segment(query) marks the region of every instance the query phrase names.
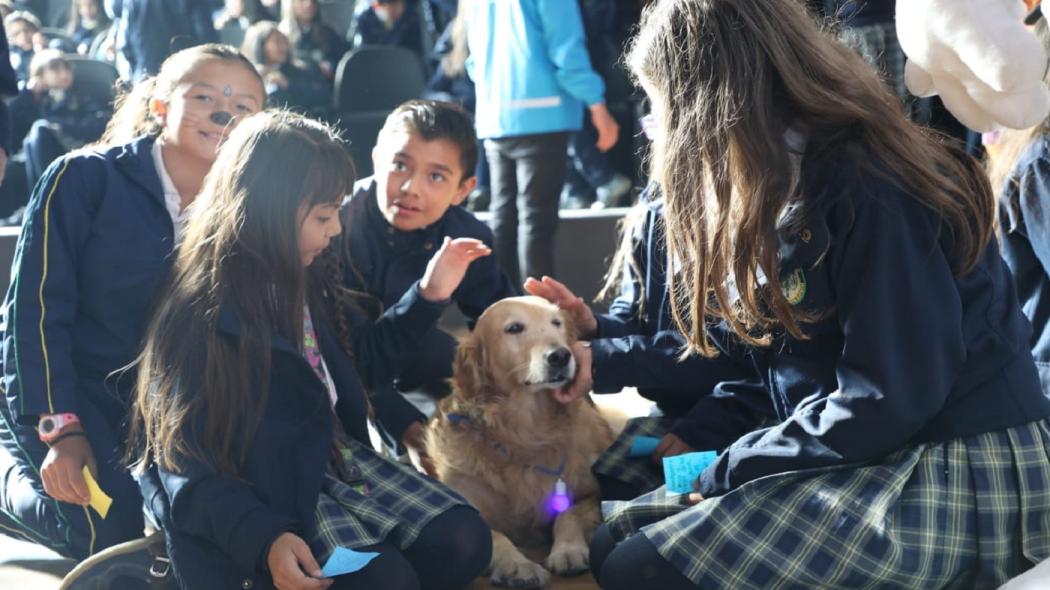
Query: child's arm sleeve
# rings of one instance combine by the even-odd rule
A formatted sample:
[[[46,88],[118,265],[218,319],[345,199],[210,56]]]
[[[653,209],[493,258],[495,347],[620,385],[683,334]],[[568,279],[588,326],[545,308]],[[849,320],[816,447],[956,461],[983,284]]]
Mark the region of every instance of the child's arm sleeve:
[[[738,379],[747,374],[737,361],[724,354],[709,359],[694,354],[679,361],[684,341],[680,334],[673,331],[662,331],[653,336],[638,335],[596,339],[591,342],[593,388],[596,393],[615,393],[626,387],[653,388],[679,388],[685,385],[696,390],[699,397],[708,393],[720,382]]]
[[[1020,179],[1018,200],[1027,238],[1045,274],[1050,275],[1050,161],[1039,157]]]
[[[537,11],[540,17],[547,45],[547,53],[555,67],[555,77],[564,91],[589,106],[600,103],[604,100],[605,85],[603,80],[592,68],[586,46],[586,42],[580,10],[577,2],[562,0],[537,0]]]
[[[873,460],[903,447],[941,410],[966,359],[961,297],[949,263],[937,241],[938,224],[933,214],[908,197],[884,186],[882,194],[858,196],[852,224],[843,212],[837,226],[848,230],[828,254],[838,323],[843,339],[841,353],[835,365],[836,390],[827,390],[805,378],[807,360],[778,353],[778,375],[789,382],[773,384],[778,389],[805,388],[809,391],[777,391],[772,394],[804,401],[778,426],[749,433],[732,444],[699,476],[699,491],[705,498],[721,495],[757,478],[772,474]]]
[[[4,371],[9,406],[17,422],[34,425],[41,413],[77,412],[76,393],[77,374],[73,364],[71,331],[78,305],[79,256],[92,230],[93,200],[99,198],[102,189],[84,171],[91,164],[83,159],[66,157],[58,160],[50,166],[36,187],[28,207],[12,268],[11,284],[5,302],[7,324],[4,331]]]
[[[402,369],[400,363],[416,355],[427,331],[434,326],[447,306],[449,301],[430,302],[421,295],[418,281],[409,288],[398,302],[386,309],[382,316],[374,322],[356,321],[353,326],[352,337],[355,365],[367,389],[373,389],[394,379]]]
[[[689,411],[672,424],[670,432],[698,451],[724,449],[744,435],[755,430],[765,422],[777,418],[769,394],[763,382],[755,376],[750,378],[723,382],[716,385],[710,395],[703,395]]]
[[[220,474],[202,463],[186,458],[180,458],[180,473],[158,469],[160,483],[170,501],[169,515],[171,526],[180,532],[208,540],[232,559],[239,568],[248,571],[260,570],[266,562],[267,552],[274,539],[285,531],[302,533],[300,524],[266,506],[246,482]]]
[[[371,402],[375,411],[377,421],[385,432],[390,437],[392,445],[396,446],[401,444],[404,434],[408,427],[415,422],[426,422],[426,416],[393,387],[391,382],[388,386],[378,388],[370,397]]]

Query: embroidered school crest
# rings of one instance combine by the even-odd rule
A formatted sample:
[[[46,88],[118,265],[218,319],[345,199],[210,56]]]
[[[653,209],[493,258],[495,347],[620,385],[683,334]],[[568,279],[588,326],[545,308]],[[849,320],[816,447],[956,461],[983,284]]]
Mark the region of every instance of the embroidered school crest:
[[[807,283],[802,269],[796,269],[785,278],[782,282],[782,287],[785,298],[792,305],[798,305],[804,298],[807,291]]]

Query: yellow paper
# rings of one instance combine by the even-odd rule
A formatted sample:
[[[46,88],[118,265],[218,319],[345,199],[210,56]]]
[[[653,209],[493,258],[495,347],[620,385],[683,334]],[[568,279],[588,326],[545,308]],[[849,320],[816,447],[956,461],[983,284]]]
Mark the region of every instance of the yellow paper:
[[[103,492],[94,478],[91,474],[87,466],[84,466],[82,472],[90,493],[90,499],[89,504],[104,520],[112,503],[112,499],[104,492]]]

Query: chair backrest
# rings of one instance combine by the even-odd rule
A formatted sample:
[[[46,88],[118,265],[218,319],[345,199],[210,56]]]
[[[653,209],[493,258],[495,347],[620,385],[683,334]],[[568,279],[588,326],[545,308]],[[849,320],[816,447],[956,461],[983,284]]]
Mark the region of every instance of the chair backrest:
[[[112,64],[93,59],[81,57],[69,57],[68,60],[73,70],[74,80],[72,92],[83,95],[89,96],[101,104],[107,104],[112,105],[115,95],[115,85],[118,78],[118,72]]]
[[[420,97],[424,91],[425,81],[424,69],[419,56],[409,49],[393,46],[363,46],[346,54],[339,63],[335,78],[335,110],[341,114],[370,111],[390,111],[404,101]]]
[[[373,174],[372,151],[376,144],[378,134],[384,123],[389,111],[372,111],[368,112],[343,115],[339,121],[340,128],[344,131],[344,135],[350,142],[350,152],[354,162],[357,178],[363,178]]]

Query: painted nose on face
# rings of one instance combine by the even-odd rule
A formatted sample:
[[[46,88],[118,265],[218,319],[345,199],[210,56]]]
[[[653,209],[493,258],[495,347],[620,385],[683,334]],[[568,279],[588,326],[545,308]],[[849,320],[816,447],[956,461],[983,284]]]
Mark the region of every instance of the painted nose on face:
[[[545,356],[545,361],[548,366],[552,368],[565,368],[569,363],[571,357],[571,353],[568,348],[562,347],[547,352]]]
[[[210,116],[210,121],[218,125],[224,126],[230,123],[233,117],[229,112],[223,111],[219,111],[217,112],[213,112]]]

